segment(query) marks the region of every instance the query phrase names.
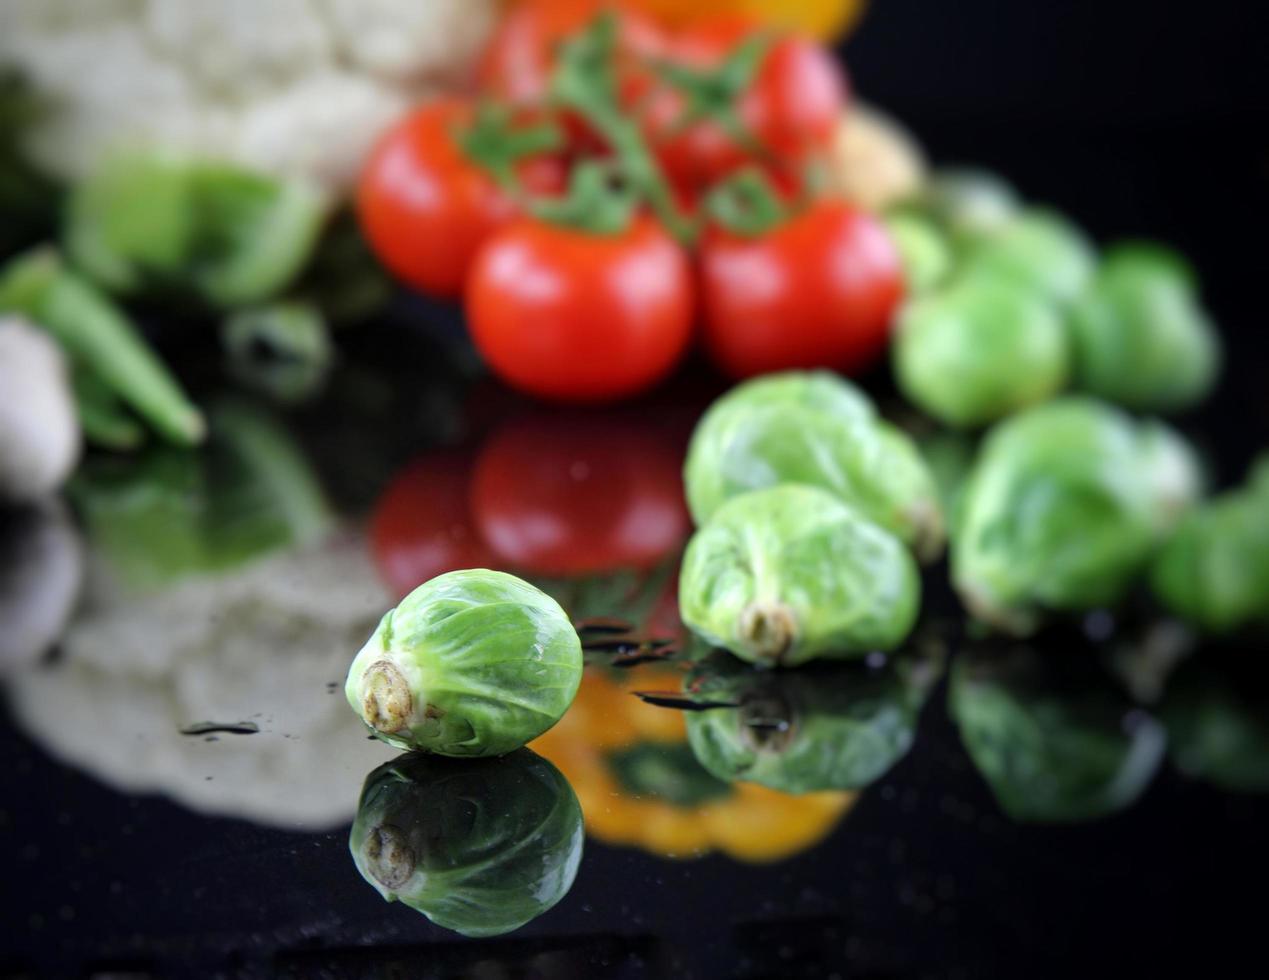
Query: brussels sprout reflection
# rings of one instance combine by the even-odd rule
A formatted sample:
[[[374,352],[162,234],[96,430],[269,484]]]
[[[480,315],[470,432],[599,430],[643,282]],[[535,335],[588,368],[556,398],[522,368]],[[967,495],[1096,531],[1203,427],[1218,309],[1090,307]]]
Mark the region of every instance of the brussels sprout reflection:
[[[350,838],[350,851],[361,875],[389,901],[401,901],[440,926],[471,937],[499,936],[522,926],[557,904],[572,886],[581,857],[584,837],[581,808],[568,782],[551,763],[525,748],[497,760],[454,760],[413,753],[376,768],[366,779]]]
[[[876,670],[860,664],[809,667],[795,672],[769,672],[746,667],[719,653],[699,665],[685,680],[685,688],[695,700],[726,705],[687,712],[685,720],[691,749],[703,767],[720,779],[748,781],[789,793],[857,789],[875,781],[907,753],[913,743],[920,708],[942,669],[942,651],[931,651],[925,655],[900,655]]]
[[[1130,702],[1081,650],[1039,650],[1032,646],[983,647],[965,652],[952,668],[948,707],[970,757],[1005,812],[1019,821],[1068,822],[1092,819],[1126,808],[1142,794],[1161,764],[1167,740],[1162,725]]]
[[[1269,674],[1261,657],[1262,651],[1238,649],[1224,652],[1230,656],[1216,656],[1217,650],[1203,650],[1200,655],[1185,663],[1169,681],[1160,713],[1169,735],[1171,757],[1179,770],[1193,778],[1202,779],[1228,791],[1269,792]]]

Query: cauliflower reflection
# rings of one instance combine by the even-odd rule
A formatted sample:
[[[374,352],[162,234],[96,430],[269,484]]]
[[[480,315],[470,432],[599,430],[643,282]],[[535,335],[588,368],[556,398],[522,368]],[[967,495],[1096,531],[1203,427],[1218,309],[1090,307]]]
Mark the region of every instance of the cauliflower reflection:
[[[54,756],[125,792],[160,792],[200,812],[240,817],[275,826],[321,829],[349,822],[364,773],[392,753],[387,746],[366,740],[360,721],[346,707],[337,690],[350,654],[373,628],[389,600],[374,578],[361,537],[345,533],[318,546],[271,555],[230,576],[193,576],[166,590],[142,594],[122,592],[105,568],[93,568],[85,608],[64,637],[60,662],[14,677],[7,689],[15,719]],[[181,737],[181,729],[204,721],[256,723],[260,734]]]

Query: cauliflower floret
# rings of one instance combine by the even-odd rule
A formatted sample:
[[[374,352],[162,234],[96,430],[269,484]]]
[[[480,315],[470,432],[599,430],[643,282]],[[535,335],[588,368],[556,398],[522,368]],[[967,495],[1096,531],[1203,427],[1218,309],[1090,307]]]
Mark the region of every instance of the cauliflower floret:
[[[216,0],[0,0],[0,70],[17,69],[52,106],[47,118],[26,134],[26,147],[36,164],[70,181],[91,173],[104,158],[118,151],[159,148],[260,166],[280,175],[315,178],[337,193],[348,189],[362,158],[381,130],[416,101],[465,80],[494,20],[498,0]]]
[[[389,80],[437,84],[460,85],[467,81],[473,64],[492,26],[495,10],[492,5],[472,3],[468,0],[430,0],[426,3],[403,4],[398,0],[315,0],[329,22],[341,54],[353,65]]]
[[[915,140],[897,121],[874,108],[857,104],[841,119],[832,150],[833,182],[839,192],[848,200],[870,210],[881,210],[916,193],[925,182],[927,167],[923,153]]]
[[[168,62],[183,66],[204,98],[222,93],[228,98],[252,98],[262,91],[329,66],[332,59],[332,40],[323,20],[315,14],[312,0],[217,0],[211,3],[192,3],[187,0],[148,0],[143,27],[149,40]]]
[[[295,85],[254,102],[239,121],[231,150],[234,160],[279,176],[301,173],[329,187],[349,186],[354,180],[361,162],[380,133],[410,106],[412,99],[403,92],[359,74],[334,71],[302,78]]]

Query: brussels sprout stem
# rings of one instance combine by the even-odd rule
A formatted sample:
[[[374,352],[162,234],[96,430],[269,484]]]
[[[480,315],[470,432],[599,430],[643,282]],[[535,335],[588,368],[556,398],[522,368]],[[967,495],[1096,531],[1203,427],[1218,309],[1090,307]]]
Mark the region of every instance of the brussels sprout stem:
[[[776,602],[753,602],[741,612],[739,623],[739,634],[741,639],[752,648],[758,657],[778,664],[792,646],[797,636],[797,623],[793,611],[786,605]]]
[[[393,825],[384,825],[373,828],[368,834],[364,848],[367,867],[378,882],[390,890],[397,890],[406,883],[414,873],[416,858],[405,834]]]
[[[413,699],[407,680],[398,668],[388,660],[380,660],[370,665],[362,677],[362,715],[376,731],[385,734],[393,734],[406,727],[413,709]]]

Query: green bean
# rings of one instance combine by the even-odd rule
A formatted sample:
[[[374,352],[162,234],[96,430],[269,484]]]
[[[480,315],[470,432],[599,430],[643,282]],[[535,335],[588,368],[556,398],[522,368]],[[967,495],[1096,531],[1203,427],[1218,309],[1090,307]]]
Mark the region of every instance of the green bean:
[[[200,410],[190,402],[176,380],[146,344],[125,314],[95,288],[66,267],[57,251],[43,247],[14,259],[0,274],[0,309],[20,310],[51,333],[76,363],[95,374],[105,385],[149,423],[161,436],[178,445],[196,445],[205,437],[206,425]]]

